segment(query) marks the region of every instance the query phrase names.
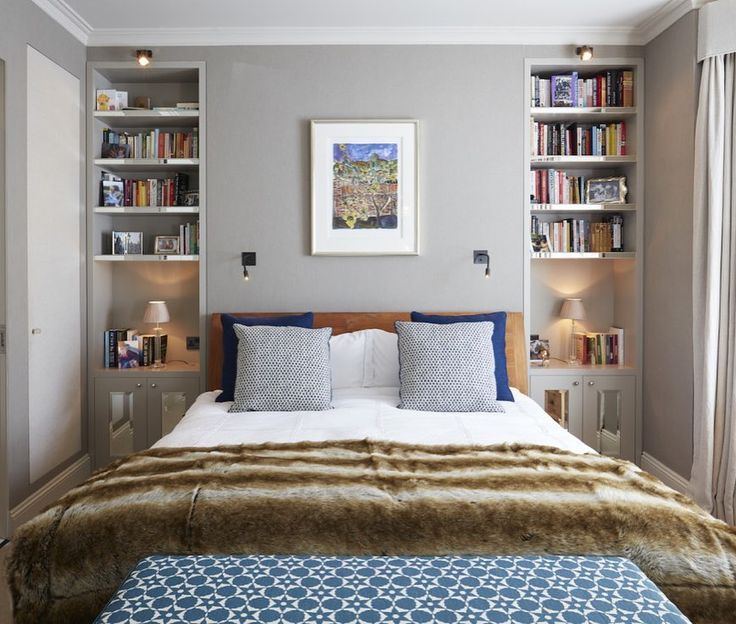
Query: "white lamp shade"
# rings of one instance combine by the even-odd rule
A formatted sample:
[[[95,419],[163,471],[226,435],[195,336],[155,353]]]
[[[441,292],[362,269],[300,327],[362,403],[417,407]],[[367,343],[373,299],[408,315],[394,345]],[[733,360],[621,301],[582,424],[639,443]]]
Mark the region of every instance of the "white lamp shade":
[[[565,319],[580,320],[586,320],[586,313],[585,308],[580,298],[568,298],[564,300],[560,313],[560,317]]]
[[[166,323],[170,321],[170,316],[165,301],[149,301],[144,314],[143,322],[146,323],[156,323],[154,324]]]

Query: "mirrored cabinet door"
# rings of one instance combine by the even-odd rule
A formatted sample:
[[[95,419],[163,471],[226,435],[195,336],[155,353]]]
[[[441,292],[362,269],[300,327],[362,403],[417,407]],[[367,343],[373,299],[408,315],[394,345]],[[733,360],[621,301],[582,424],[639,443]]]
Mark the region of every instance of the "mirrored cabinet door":
[[[152,377],[147,379],[148,403],[148,433],[149,445],[153,444],[161,438],[172,431],[199,394],[199,379],[190,377],[172,378],[158,378]]]
[[[95,385],[95,441],[97,466],[102,466],[116,459],[147,447],[146,400],[146,391],[143,379],[126,379],[122,380],[104,379],[97,379]]]
[[[583,434],[582,411],[582,405],[583,391],[581,378],[573,376],[567,376],[543,375],[545,376],[532,377],[530,381],[530,395],[545,411],[553,419],[575,436],[581,439]]]
[[[601,376],[584,376],[583,421],[583,441],[602,454],[613,457],[619,457],[633,461],[635,453],[634,446],[634,425],[636,381],[634,376]]]

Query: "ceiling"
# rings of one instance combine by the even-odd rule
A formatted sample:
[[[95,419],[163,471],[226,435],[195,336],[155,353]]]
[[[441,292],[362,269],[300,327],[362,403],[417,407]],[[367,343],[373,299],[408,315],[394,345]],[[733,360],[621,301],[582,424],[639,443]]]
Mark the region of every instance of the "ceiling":
[[[108,2],[96,0],[32,0],[85,44],[123,46],[278,44],[415,44],[426,43],[449,44],[473,43],[486,44],[645,44],[686,13],[710,0],[517,0],[513,2],[495,0],[375,0],[352,2],[348,0],[135,0]]]

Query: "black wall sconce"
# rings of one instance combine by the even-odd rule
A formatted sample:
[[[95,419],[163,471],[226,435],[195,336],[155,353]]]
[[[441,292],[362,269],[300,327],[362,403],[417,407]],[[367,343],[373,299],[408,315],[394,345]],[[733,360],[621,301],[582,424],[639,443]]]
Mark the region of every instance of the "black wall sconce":
[[[256,252],[241,252],[241,258],[243,269],[243,277],[244,281],[249,281],[250,278],[247,266],[256,266]]]
[[[473,264],[486,264],[484,275],[486,279],[490,279],[490,258],[487,250],[473,250]]]

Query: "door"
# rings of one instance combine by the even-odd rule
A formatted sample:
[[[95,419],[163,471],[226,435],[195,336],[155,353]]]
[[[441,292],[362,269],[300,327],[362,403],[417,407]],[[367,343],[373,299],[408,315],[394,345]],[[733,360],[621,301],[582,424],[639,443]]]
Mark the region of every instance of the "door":
[[[95,382],[95,433],[96,467],[103,467],[115,459],[146,448],[147,444],[146,384],[144,378],[122,379],[108,378],[98,378]]]
[[[82,451],[82,366],[82,283],[83,267],[81,235],[84,215],[81,197],[82,172],[80,86],[77,78],[28,45],[27,52],[27,136],[28,320],[29,360],[28,371],[29,472],[31,484]]]
[[[582,402],[583,398],[582,381],[581,377],[565,375],[540,375],[531,377],[531,391],[530,395],[542,408],[571,433],[582,440],[583,436],[583,424],[582,419],[583,407]]]
[[[150,446],[162,437],[172,431],[199,394],[199,379],[194,377],[168,378],[154,378],[147,379],[148,405],[148,442]]]
[[[631,461],[635,460],[635,404],[636,380],[634,376],[606,375],[608,376],[585,376],[584,381],[583,441],[602,454],[613,457],[620,457]]]

